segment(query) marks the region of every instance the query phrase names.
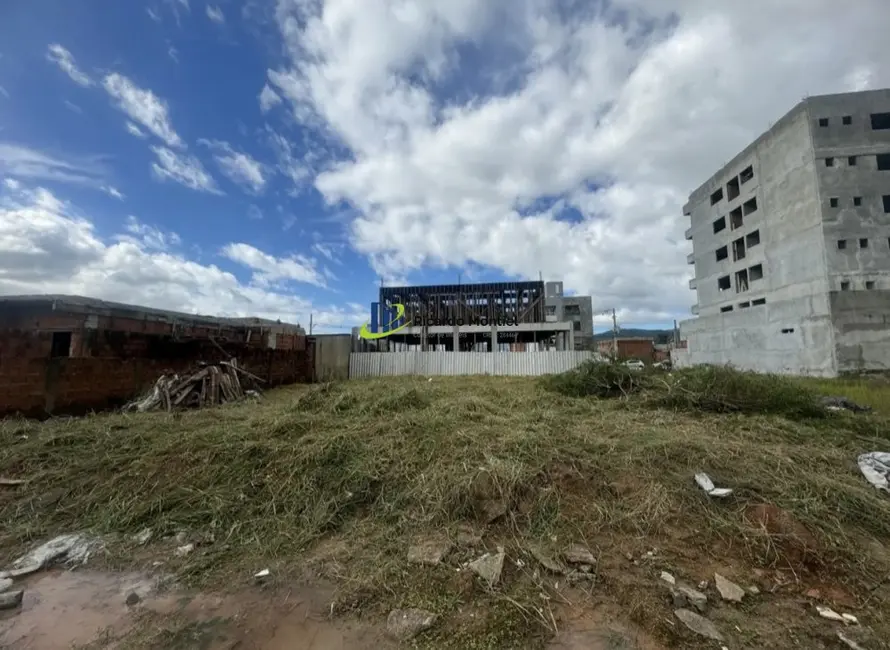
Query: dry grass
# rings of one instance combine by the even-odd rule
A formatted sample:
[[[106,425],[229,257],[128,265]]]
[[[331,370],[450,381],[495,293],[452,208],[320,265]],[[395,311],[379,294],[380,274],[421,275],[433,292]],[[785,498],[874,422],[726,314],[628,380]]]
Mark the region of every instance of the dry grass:
[[[486,545],[503,544],[514,559],[534,540],[555,549],[571,542],[587,542],[603,559],[597,590],[623,606],[631,617],[666,642],[696,643],[665,621],[671,612],[647,575],[630,574],[623,555],[658,546],[679,573],[725,561],[739,567],[785,567],[802,582],[831,579],[859,597],[864,615],[890,635],[890,622],[867,614],[889,606],[879,582],[890,573],[890,554],[874,550],[890,537],[890,499],[869,487],[854,463],[859,452],[890,449],[890,426],[882,417],[839,414],[817,420],[758,415],[699,413],[643,405],[644,397],[612,400],[570,397],[548,391],[532,378],[395,378],[276,390],[262,402],[173,414],[112,414],[40,423],[10,420],[0,423],[0,476],[29,479],[24,488],[0,490],[0,560],[11,558],[29,544],[57,533],[88,528],[104,534],[130,534],[150,526],[161,536],[182,529],[213,536],[214,542],[179,562],[178,568],[198,585],[237,584],[261,566],[272,565],[280,573],[307,562],[342,586],[341,607],[375,611],[398,605],[429,607],[445,615],[446,623],[424,638],[436,647],[514,647],[543,638],[547,629],[528,604],[537,601],[541,587],[527,568],[507,567],[504,585],[493,593],[462,591],[452,566],[422,570],[405,563],[406,547],[418,536],[476,522],[484,500],[502,498],[509,506],[508,516],[487,529]],[[772,503],[790,512],[812,532],[819,546],[803,561],[779,539],[756,531],[741,515],[746,505]],[[446,621],[470,602],[484,604],[489,617],[472,632]],[[719,485],[736,489],[730,500],[708,499],[691,480],[695,471],[707,471]],[[832,384],[830,392],[872,404],[890,403],[890,391],[871,402]],[[775,634],[812,635],[804,620],[797,627],[783,621]],[[769,639],[771,647],[786,647],[780,637]]]

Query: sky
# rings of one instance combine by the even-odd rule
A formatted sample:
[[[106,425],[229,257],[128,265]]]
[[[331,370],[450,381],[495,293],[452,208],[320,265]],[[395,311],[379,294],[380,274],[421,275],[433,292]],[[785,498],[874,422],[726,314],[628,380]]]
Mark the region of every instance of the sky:
[[[625,327],[665,326],[689,317],[694,298],[682,207],[691,192],[805,96],[890,86],[889,1],[757,0],[748,3],[699,0],[138,0],[4,0],[0,5],[0,295],[63,293],[202,314],[266,317],[308,326],[311,313],[315,332],[340,331],[365,323],[379,285],[562,279],[568,292],[592,295],[595,312],[615,308]]]

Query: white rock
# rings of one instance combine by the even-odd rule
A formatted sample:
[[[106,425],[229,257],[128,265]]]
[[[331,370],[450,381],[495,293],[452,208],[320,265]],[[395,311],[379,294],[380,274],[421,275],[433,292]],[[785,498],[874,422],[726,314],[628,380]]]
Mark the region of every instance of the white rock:
[[[676,580],[673,575],[665,571],[661,571],[660,579],[672,586],[676,584]]]
[[[719,574],[714,573],[715,585],[722,598],[725,600],[735,602],[741,602],[746,593],[741,587],[725,578],[725,577]]]
[[[176,548],[174,552],[176,556],[183,557],[191,553],[195,549],[194,544],[189,543],[182,546]]]
[[[499,581],[502,571],[505,557],[505,553],[502,551],[493,555],[488,553],[475,560],[468,565],[469,569],[471,570],[487,582],[489,587],[495,586]]]
[[[687,628],[700,635],[713,640],[719,641],[723,640],[722,636],[712,622],[690,610],[686,609],[679,609],[674,612],[676,617],[685,624]]]

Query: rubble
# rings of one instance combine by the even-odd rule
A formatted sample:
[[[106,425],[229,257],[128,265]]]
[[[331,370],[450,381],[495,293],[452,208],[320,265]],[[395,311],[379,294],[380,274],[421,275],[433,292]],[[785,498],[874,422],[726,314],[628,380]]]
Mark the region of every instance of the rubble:
[[[530,545],[528,549],[533,558],[539,562],[544,568],[553,573],[558,574],[564,574],[568,573],[567,568],[558,562],[543,549],[535,545]]]
[[[0,610],[13,609],[21,605],[23,598],[23,590],[18,590],[16,591],[8,591],[4,593],[0,593]]]
[[[719,574],[715,573],[714,575],[716,588],[724,600],[735,602],[741,602],[746,593],[744,589]]]
[[[722,641],[723,637],[711,621],[687,609],[677,609],[674,613],[677,618],[688,628],[697,634],[716,641]]]
[[[12,569],[5,571],[0,571],[0,579],[20,577],[40,570],[56,563],[63,562],[69,567],[85,564],[94,550],[99,545],[98,541],[79,534],[68,534],[59,536],[35,548],[25,555],[13,562]]]
[[[171,411],[175,408],[197,408],[241,400],[258,391],[258,383],[265,381],[238,366],[237,360],[233,358],[229,361],[222,361],[214,364],[200,363],[197,369],[183,375],[175,374],[164,374],[160,376],[149,394],[131,402],[124,407],[124,411],[136,411],[141,412],[157,410]]]
[[[863,413],[872,411],[871,407],[862,406],[842,396],[825,396],[820,399],[820,403],[828,410],[833,411],[838,411],[845,410],[853,412],[863,412]]]
[[[862,454],[857,459],[857,463],[864,477],[876,488],[886,492],[890,492],[890,453],[884,452],[871,452]]]
[[[579,544],[573,544],[562,553],[567,562],[573,564],[593,566],[597,563],[596,559],[587,547]]]
[[[434,566],[439,564],[447,555],[451,549],[451,542],[443,538],[437,538],[424,541],[409,547],[407,558],[409,562],[417,564],[422,564]]]
[[[671,592],[673,597],[674,606],[680,608],[684,608],[690,605],[699,611],[704,613],[707,603],[707,596],[703,593],[697,590],[687,586],[680,585],[672,588]]]
[[[661,580],[672,586],[676,585],[676,580],[674,576],[666,571],[662,571],[660,577]]]
[[[418,609],[398,609],[390,612],[387,621],[387,632],[394,638],[400,641],[407,641],[413,638],[423,631],[430,628],[435,623],[437,616],[433,613],[426,610]]]
[[[695,474],[695,481],[709,496],[721,498],[731,495],[733,490],[729,488],[717,488],[708,474],[701,472]]]

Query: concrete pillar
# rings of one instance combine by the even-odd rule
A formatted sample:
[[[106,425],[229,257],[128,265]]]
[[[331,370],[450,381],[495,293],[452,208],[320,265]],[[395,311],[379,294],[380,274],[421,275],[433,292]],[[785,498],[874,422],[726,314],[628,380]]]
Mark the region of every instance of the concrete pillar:
[[[574,340],[575,336],[574,329],[570,329],[567,333],[568,335],[568,339],[567,350],[575,350],[575,342]]]
[[[557,351],[565,351],[565,332],[558,332],[556,339],[556,345]]]
[[[490,352],[494,352],[497,351],[498,332],[497,325],[491,325],[491,337]]]
[[[460,351],[460,340],[459,326],[455,325],[453,329],[453,349],[455,352]]]
[[[421,351],[428,351],[428,330],[426,325],[423,325],[421,331]]]

